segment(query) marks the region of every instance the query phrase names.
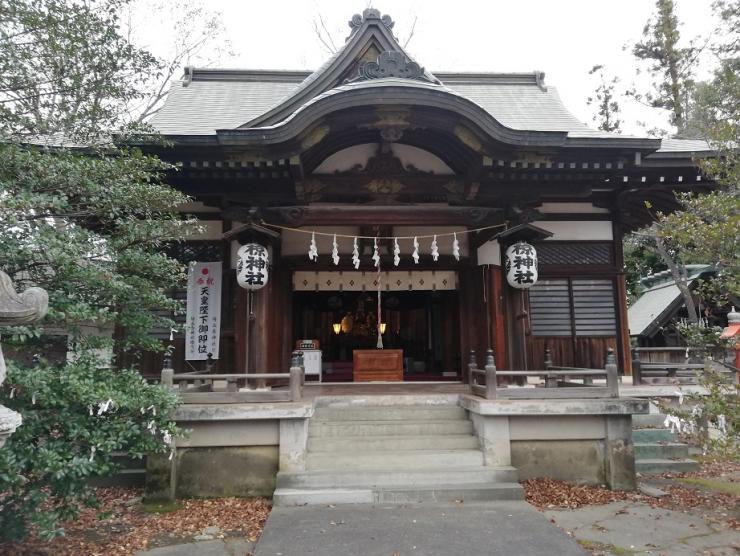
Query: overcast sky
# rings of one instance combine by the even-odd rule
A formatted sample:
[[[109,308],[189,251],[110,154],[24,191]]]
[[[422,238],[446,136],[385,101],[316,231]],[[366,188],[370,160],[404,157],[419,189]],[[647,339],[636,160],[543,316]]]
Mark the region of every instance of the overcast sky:
[[[653,0],[391,0],[379,1],[315,0],[209,0],[204,4],[210,9],[220,11],[235,55],[218,65],[257,69],[315,69],[330,55],[317,39],[313,24],[320,14],[338,47],[350,31],[346,21],[369,5],[391,15],[396,23],[394,33],[404,43],[416,18],[415,30],[406,50],[428,70],[507,72],[545,71],[547,84],[557,88],[566,106],[581,120],[590,123],[594,110],[585,100],[592,93],[596,79],[587,73],[596,64],[604,64],[608,71],[620,76],[625,87],[635,80],[637,66],[633,57],[622,46],[640,38],[643,26],[654,9]],[[677,0],[677,10],[682,23],[682,37],[685,41],[699,34],[706,36],[712,31],[711,0]],[[623,102],[625,133],[644,135],[646,131],[636,124],[646,120],[650,126],[665,125],[664,115],[631,102]],[[150,21],[142,33],[156,52],[167,39],[168,21]],[[710,69],[708,59],[701,71],[705,77]]]

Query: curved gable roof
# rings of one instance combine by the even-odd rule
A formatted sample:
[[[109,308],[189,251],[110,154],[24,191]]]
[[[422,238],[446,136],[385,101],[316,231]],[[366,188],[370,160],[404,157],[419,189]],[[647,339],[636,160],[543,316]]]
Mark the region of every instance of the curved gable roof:
[[[282,122],[287,122],[328,95],[345,91],[363,62],[372,61],[384,52],[400,52],[408,63],[415,63],[392,34],[392,21],[375,9],[369,9],[351,20],[353,31],[339,51],[314,72],[188,69],[186,78],[174,84],[164,106],[151,122],[158,131],[168,136],[215,136],[219,130],[230,136],[259,129],[272,129]],[[592,129],[573,115],[563,104],[555,88],[543,85],[544,74],[538,71],[526,74],[466,73],[438,72],[436,76],[422,68],[422,79],[404,79],[410,87],[423,83],[479,107],[486,118],[493,118],[497,124],[513,132],[527,132],[564,134],[571,144],[584,144],[591,141],[638,148],[649,152],[658,148],[660,141],[614,134]],[[382,79],[371,79],[362,87],[375,88],[378,99],[388,90]]]
[[[303,80],[293,91],[264,113],[240,126],[246,128],[273,124],[286,118],[291,113],[307,102],[324,92],[338,86],[352,68],[358,64],[369,50],[374,49],[378,53],[386,51],[400,52],[409,60],[414,61],[398,42],[391,31],[393,23],[389,16],[381,16],[379,9],[365,9],[362,16],[355,15],[350,22],[353,31],[343,46],[319,68]],[[425,77],[432,82],[436,80],[429,72],[425,72]]]

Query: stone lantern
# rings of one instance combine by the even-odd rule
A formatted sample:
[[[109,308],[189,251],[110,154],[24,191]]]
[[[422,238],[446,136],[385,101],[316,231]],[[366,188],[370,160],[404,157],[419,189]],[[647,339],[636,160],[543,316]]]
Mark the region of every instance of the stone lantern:
[[[15,290],[12,281],[8,275],[0,270],[0,326],[11,326],[27,324],[40,320],[48,311],[48,296],[46,291],[37,287],[29,288],[19,295]],[[21,415],[0,404],[0,449],[4,444],[6,440],[22,422]],[[6,368],[0,344],[0,385],[4,382],[6,375]]]

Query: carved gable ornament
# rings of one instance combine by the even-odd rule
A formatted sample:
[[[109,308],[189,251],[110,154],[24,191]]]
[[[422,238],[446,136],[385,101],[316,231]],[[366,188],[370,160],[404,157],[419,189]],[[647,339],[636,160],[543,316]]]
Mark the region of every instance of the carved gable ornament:
[[[360,64],[357,77],[350,82],[356,82],[374,79],[391,78],[391,77],[418,80],[434,83],[436,82],[426,76],[424,68],[415,62],[408,60],[402,52],[396,51],[383,51],[375,62],[371,61]]]
[[[382,16],[380,10],[372,8],[368,8],[364,10],[362,15],[358,14],[353,15],[348,24],[352,33],[358,30],[366,20],[380,20],[381,22],[389,31],[392,30],[395,24],[390,15],[386,14]]]

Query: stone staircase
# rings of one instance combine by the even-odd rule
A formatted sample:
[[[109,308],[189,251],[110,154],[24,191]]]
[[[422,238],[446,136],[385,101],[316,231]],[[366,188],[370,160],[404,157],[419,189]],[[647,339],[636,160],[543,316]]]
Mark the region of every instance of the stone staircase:
[[[666,415],[652,413],[645,415],[633,415],[633,440],[635,452],[635,462],[636,472],[642,475],[655,475],[667,472],[685,472],[698,470],[699,466],[697,462],[689,458],[689,445],[678,442],[676,433],[662,426]]]
[[[334,398],[326,400],[318,399],[314,416],[310,419],[305,472],[279,472],[273,500],[275,505],[363,503],[380,503],[469,500],[519,500],[524,498],[515,468],[484,466],[482,453],[465,410],[457,405],[456,401],[424,403],[434,399],[420,397],[404,401],[378,397],[349,405]]]

